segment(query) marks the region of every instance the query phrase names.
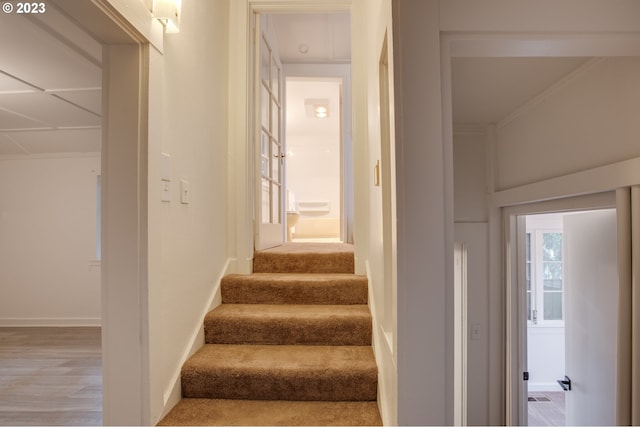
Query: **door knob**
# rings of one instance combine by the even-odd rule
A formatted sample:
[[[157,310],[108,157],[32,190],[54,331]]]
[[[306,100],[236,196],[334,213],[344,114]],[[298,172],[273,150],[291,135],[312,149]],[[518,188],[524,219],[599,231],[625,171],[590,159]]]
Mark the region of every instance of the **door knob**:
[[[561,386],[564,391],[570,391],[571,389],[571,379],[565,375],[564,380],[557,380],[558,384]]]

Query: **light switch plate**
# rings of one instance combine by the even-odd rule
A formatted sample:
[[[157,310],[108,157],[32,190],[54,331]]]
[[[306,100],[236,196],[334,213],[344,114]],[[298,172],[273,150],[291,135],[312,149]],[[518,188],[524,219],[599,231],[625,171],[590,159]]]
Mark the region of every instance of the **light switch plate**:
[[[171,181],[171,157],[169,154],[165,153],[161,153],[161,180],[164,181]]]
[[[164,202],[171,202],[171,198],[170,183],[169,181],[161,181],[161,201]]]
[[[185,180],[186,179],[181,179],[181,203],[185,204],[189,204],[190,202],[191,194],[190,185],[189,181]]]

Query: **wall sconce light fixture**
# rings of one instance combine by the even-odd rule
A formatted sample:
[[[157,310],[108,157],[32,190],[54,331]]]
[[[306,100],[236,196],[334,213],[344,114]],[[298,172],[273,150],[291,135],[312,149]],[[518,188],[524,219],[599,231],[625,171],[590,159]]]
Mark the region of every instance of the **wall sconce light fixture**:
[[[163,25],[165,29],[165,33],[178,33],[179,31],[181,7],[181,0],[153,0],[153,10],[152,12],[155,18],[159,20]]]

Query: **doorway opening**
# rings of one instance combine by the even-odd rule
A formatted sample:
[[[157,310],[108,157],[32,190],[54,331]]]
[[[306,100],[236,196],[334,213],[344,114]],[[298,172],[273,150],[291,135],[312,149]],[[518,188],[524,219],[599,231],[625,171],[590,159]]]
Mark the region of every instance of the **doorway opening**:
[[[255,131],[256,145],[256,206],[260,211],[254,216],[261,221],[256,226],[256,248],[261,249],[280,245],[284,242],[353,242],[353,209],[351,135],[351,37],[350,12],[298,13],[292,11],[285,13],[262,13],[255,17],[262,36],[254,58],[258,76],[254,93],[256,97]]]
[[[522,397],[524,401],[523,425],[557,426],[572,425],[598,420],[597,424],[615,423],[617,285],[617,254],[616,209],[530,215],[520,217],[518,229],[518,294],[522,310],[519,315],[521,327],[521,358],[523,366]]]
[[[342,193],[341,188],[342,175],[341,171],[342,133],[341,117],[342,79],[337,78],[287,77],[285,105],[286,113],[285,138],[286,144],[285,193],[286,215],[286,241],[303,242],[341,242]]]
[[[529,425],[554,426],[565,426],[565,405],[564,392],[556,381],[565,375],[565,340],[564,311],[565,301],[563,275],[563,233],[562,214],[526,215],[525,257],[526,269],[527,358],[527,363],[529,375],[527,400]]]

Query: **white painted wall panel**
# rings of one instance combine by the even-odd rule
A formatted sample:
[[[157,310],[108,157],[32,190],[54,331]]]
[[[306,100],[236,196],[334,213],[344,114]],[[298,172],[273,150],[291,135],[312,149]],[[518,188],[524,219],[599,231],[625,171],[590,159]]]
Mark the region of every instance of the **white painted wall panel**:
[[[527,351],[528,371],[530,375],[528,386],[529,391],[562,391],[556,380],[564,379],[565,371],[565,340],[564,327],[552,327],[536,326],[527,328]]]
[[[597,31],[640,31],[640,3],[634,0],[536,0],[532,1],[490,0],[471,2],[467,0],[439,0],[441,27],[443,31],[507,31],[518,32],[537,31],[576,32]]]
[[[454,133],[454,141],[453,145],[454,155],[454,217],[456,222],[488,222],[487,185],[487,177],[485,157],[486,146],[485,142],[486,138],[483,133]]]
[[[489,228],[487,223],[455,223],[454,230],[456,243],[464,244],[467,252],[467,356],[467,425],[490,425],[489,418],[489,402],[488,398],[489,382],[489,325],[489,273],[488,232]],[[478,331],[476,335],[471,333],[472,328]]]
[[[453,195],[448,186],[453,176],[452,165],[444,162],[446,148],[442,128],[442,86],[438,2],[434,0],[394,1],[394,52],[396,111],[396,162],[398,194],[397,207],[398,225],[398,423],[410,425],[447,425],[453,423],[453,291],[448,285],[453,283],[453,218],[447,207],[453,204]]]
[[[203,317],[216,295],[216,286],[227,265],[227,238],[229,225],[227,221],[228,161],[227,153],[228,103],[228,0],[183,2],[180,33],[164,36],[164,56],[152,50],[150,66],[149,205],[149,348],[151,390],[150,403],[151,421],[154,425],[179,397],[179,371],[187,352],[205,342],[198,332],[202,326]],[[161,152],[171,155],[170,176],[171,202],[161,202]],[[189,180],[191,192],[190,204],[180,203],[180,179]]]
[[[636,120],[640,113],[640,58],[609,58],[594,62],[572,80],[498,129],[498,163],[497,186],[500,190],[589,169],[640,156],[640,145],[637,140],[640,130],[640,121]]]
[[[0,325],[29,326],[99,325],[101,316],[100,299],[100,269],[92,262],[96,257],[96,226],[97,176],[100,172],[100,159],[96,157],[24,159],[0,160]]]

